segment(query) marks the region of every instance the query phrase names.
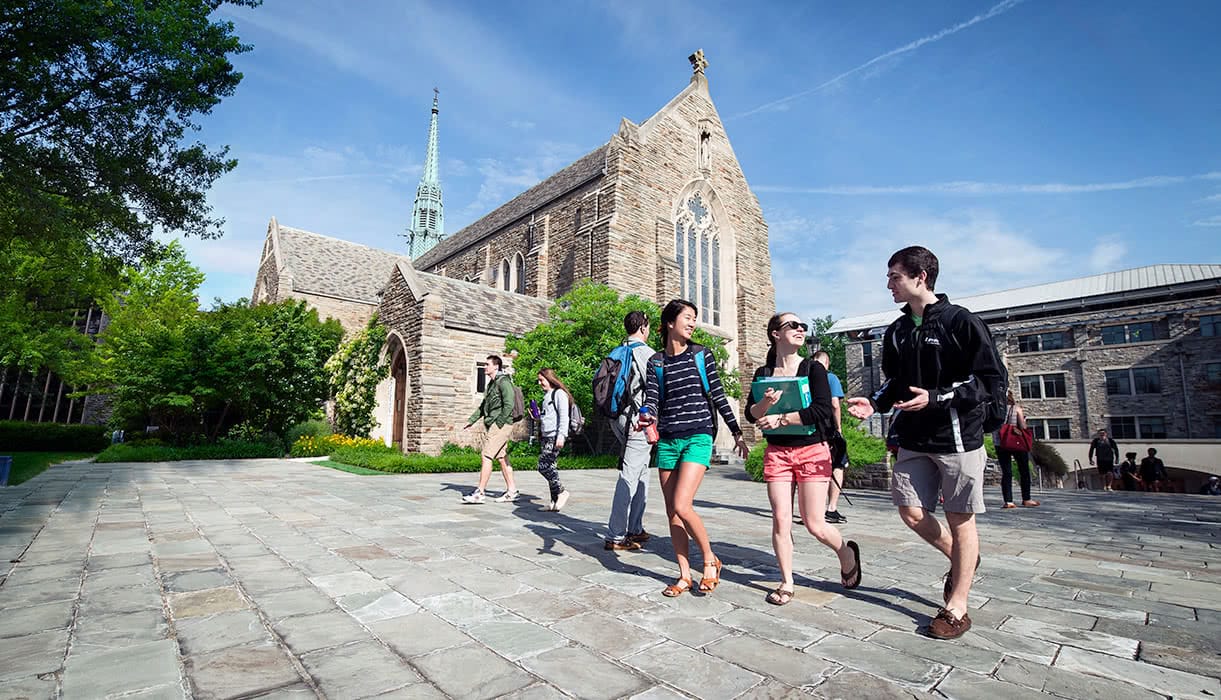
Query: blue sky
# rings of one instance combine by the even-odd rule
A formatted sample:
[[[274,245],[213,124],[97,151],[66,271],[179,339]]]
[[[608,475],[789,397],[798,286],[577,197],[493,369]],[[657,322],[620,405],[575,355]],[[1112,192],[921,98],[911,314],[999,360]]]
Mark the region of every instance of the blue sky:
[[[888,308],[884,263],[891,252],[907,244],[926,244],[943,260],[939,290],[957,296],[1157,263],[1221,262],[1221,51],[1215,42],[1221,4],[1210,0],[1153,3],[1141,1],[955,0],[903,3],[655,1],[457,2],[265,0],[263,7],[221,9],[253,51],[235,58],[246,79],[203,123],[202,141],[229,145],[240,166],[217,183],[208,199],[227,223],[220,241],[187,241],[190,257],[208,276],[200,297],[230,300],[251,294],[255,267],[270,216],[288,225],[391,250],[406,250],[402,239],[423,160],[433,86],[441,90],[440,146],[447,229],[451,234],[611,137],[621,117],[642,122],[688,83],[688,53],[704,48],[712,94],[740,162],[769,222],[778,307],[803,314],[840,317]]]

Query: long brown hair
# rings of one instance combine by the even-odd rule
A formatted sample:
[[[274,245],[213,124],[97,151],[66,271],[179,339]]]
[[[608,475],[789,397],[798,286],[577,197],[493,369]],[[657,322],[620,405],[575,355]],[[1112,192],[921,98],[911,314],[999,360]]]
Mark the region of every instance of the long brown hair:
[[[765,362],[767,367],[775,367],[776,357],[775,340],[772,336],[773,332],[778,331],[781,324],[781,320],[784,316],[789,315],[798,316],[794,312],[778,312],[771,317],[767,325],[767,339],[769,347]],[[801,317],[798,317],[799,322]]]
[[[544,377],[553,389],[558,389],[563,391],[568,395],[570,403],[574,400],[571,392],[558,377],[554,370],[549,367],[545,367],[537,373]]]

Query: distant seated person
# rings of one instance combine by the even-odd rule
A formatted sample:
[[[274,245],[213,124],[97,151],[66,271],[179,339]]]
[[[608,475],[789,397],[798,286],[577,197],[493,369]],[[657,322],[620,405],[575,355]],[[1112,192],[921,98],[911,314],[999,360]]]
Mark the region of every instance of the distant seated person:
[[[1221,495],[1221,481],[1218,476],[1209,476],[1209,480],[1200,488],[1199,493],[1203,495],[1209,495],[1216,496]]]
[[[1141,481],[1146,491],[1160,492],[1166,484],[1168,477],[1163,461],[1156,456],[1157,452],[1156,448],[1149,448],[1147,457],[1141,460],[1139,473]]]
[[[1126,452],[1125,459],[1119,466],[1123,490],[1128,491],[1134,491],[1138,490],[1138,467],[1136,459],[1138,453],[1134,452]]]

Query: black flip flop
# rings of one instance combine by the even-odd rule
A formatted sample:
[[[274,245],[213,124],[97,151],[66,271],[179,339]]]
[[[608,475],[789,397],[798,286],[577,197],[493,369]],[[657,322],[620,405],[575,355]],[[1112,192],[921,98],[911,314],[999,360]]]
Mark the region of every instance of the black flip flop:
[[[841,572],[841,583],[846,590],[856,589],[860,584],[862,577],[860,554],[859,547],[855,541],[848,540],[846,546],[853,551],[855,562],[854,567],[848,572]],[[854,581],[850,584],[843,581]]]

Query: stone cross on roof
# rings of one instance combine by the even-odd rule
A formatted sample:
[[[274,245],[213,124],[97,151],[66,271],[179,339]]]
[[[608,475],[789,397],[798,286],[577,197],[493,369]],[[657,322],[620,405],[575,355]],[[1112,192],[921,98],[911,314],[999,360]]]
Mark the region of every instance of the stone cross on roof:
[[[692,67],[694,74],[703,74],[708,64],[702,49],[697,49],[698,50],[688,57]]]

